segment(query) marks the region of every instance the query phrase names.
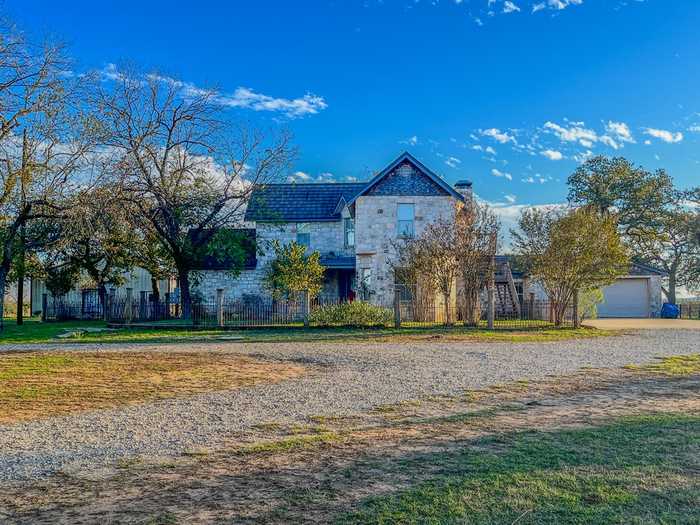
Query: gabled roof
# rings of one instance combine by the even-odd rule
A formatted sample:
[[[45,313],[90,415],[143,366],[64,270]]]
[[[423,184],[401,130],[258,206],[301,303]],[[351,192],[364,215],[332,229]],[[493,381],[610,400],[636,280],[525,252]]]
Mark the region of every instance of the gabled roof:
[[[668,272],[653,266],[637,261],[633,261],[630,268],[629,275],[636,276],[644,276],[653,275],[665,277],[668,276]]]
[[[259,222],[318,222],[339,220],[342,210],[346,205],[350,207],[359,196],[368,192],[402,163],[409,162],[420,172],[448,194],[463,201],[463,196],[445,181],[410,154],[405,152],[367,183],[303,183],[267,184],[258,186],[254,189],[246,210],[245,220]]]
[[[349,206],[353,205],[357,198],[365,194],[369,191],[394,170],[398,166],[406,161],[412,164],[422,173],[430,179],[450,195],[460,200],[464,200],[464,196],[457,191],[443,179],[424,165],[408,152],[404,152],[390,164],[380,172],[361,189],[347,204]]]
[[[365,185],[364,183],[293,183],[291,184],[266,184],[255,188],[248,204],[245,217],[245,221],[270,222],[313,222],[334,221],[339,219],[342,209],[339,205],[341,199],[346,202],[352,199]]]

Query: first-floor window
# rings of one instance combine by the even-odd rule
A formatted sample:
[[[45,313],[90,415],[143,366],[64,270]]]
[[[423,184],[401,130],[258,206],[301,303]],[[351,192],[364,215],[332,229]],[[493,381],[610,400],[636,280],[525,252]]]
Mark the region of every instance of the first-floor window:
[[[307,249],[310,248],[310,229],[308,223],[298,223],[296,229],[297,233],[296,234],[296,242],[297,244],[305,246]]]

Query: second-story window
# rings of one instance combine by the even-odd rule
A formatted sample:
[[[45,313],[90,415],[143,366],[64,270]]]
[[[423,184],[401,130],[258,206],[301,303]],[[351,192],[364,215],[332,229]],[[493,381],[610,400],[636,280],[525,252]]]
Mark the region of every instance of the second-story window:
[[[354,220],[351,218],[344,218],[344,240],[346,248],[355,247],[355,231]]]
[[[410,238],[414,236],[414,214],[415,216],[414,204],[404,203],[398,203],[397,216],[398,235],[401,237],[408,237]]]
[[[305,246],[308,250],[310,247],[310,229],[308,223],[298,223],[296,229],[296,243]]]

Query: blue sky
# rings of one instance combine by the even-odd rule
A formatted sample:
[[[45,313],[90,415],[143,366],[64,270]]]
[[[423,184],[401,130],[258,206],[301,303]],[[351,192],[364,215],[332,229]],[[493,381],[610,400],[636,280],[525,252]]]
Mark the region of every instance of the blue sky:
[[[288,126],[301,153],[293,168],[298,180],[333,179],[339,181],[367,178],[406,149],[450,181],[471,178],[477,193],[486,200],[504,205],[543,204],[564,201],[567,177],[583,159],[594,154],[622,155],[650,169],[666,168],[681,187],[700,184],[700,37],[700,2],[694,0],[411,0],[198,2],[43,2],[4,0],[5,12],[33,36],[53,35],[67,42],[79,69],[104,69],[128,60],[202,87],[217,87],[235,115],[264,127]]]

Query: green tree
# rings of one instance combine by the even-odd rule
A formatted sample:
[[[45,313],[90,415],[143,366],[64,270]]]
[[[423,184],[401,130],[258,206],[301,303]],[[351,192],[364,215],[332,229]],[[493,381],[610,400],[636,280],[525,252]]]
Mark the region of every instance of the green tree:
[[[580,165],[568,179],[569,192],[568,199],[572,205],[590,206],[603,215],[616,215],[622,233],[627,238],[637,238],[653,235],[657,229],[665,208],[679,199],[671,178],[664,170],[649,172],[621,157],[612,158],[597,156]]]
[[[627,249],[621,240],[617,227],[616,216],[608,214],[602,216],[593,208],[586,207],[566,211],[529,209],[524,211],[519,220],[519,230],[512,231],[516,252],[533,278],[540,282],[552,303],[554,321],[557,326],[562,324],[567,307],[571,304],[576,292],[582,293],[611,284],[620,276],[628,272],[630,262]]]
[[[267,289],[269,289],[275,298],[292,298],[300,292],[307,291],[311,298],[316,297],[322,289],[325,268],[321,265],[319,252],[315,251],[309,254],[306,253],[306,247],[295,242],[283,245],[276,241],[272,245],[275,256],[265,269],[263,281]]]
[[[119,286],[125,282],[124,273],[132,269],[137,261],[136,254],[138,238],[130,220],[129,211],[124,205],[118,186],[106,185],[80,192],[73,200],[58,225],[60,229],[60,238],[48,251],[51,264],[65,269],[72,268],[74,273],[87,276],[91,285],[98,289],[100,301],[104,304],[108,285]]]
[[[669,302],[676,303],[677,297],[677,287],[685,286],[694,290],[700,283],[700,244],[697,237],[700,220],[697,212],[692,211],[687,207],[678,205],[666,210],[661,218],[653,235],[632,239],[631,245],[637,258],[642,262],[658,267],[666,271],[668,275],[668,286],[664,290]]]

